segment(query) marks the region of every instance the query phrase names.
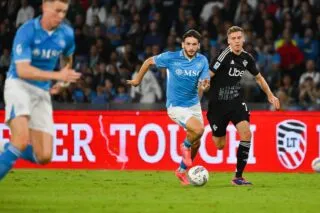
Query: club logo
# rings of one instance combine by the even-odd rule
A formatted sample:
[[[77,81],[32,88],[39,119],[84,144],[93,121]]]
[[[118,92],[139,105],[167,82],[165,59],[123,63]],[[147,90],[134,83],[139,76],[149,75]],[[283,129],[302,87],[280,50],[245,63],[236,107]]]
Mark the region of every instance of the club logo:
[[[248,63],[245,59],[243,62],[244,67],[246,67]]]
[[[302,163],[305,157],[307,148],[307,129],[306,125],[302,122],[297,120],[286,120],[277,124],[276,132],[277,144],[277,150],[278,158],[281,163],[285,168],[290,169],[294,169],[299,167]]]

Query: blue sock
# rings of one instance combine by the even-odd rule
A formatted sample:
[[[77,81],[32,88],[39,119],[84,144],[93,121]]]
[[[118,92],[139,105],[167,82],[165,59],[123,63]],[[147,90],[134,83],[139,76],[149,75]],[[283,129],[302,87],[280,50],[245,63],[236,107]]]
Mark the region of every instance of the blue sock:
[[[184,161],[181,161],[180,166],[181,169],[186,170],[187,168],[187,166],[182,162]]]
[[[184,142],[183,142],[185,147],[190,148],[191,147],[191,143],[186,139],[185,138]]]
[[[0,180],[8,173],[13,166],[17,159],[21,156],[21,152],[11,144],[9,144],[7,149],[0,155]]]
[[[32,145],[28,144],[25,150],[21,152],[21,154],[20,158],[21,158],[30,162],[38,164],[38,162],[33,151],[33,149]],[[9,147],[10,143],[8,143],[4,145],[4,148],[5,150]]]

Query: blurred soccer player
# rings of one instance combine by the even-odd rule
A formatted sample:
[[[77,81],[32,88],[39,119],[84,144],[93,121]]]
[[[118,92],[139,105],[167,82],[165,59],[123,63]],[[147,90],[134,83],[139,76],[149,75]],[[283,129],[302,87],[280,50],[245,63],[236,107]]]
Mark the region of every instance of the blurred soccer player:
[[[69,3],[68,0],[43,0],[43,15],[29,21],[21,26],[16,33],[12,50],[12,58],[5,85],[4,93],[5,101],[5,121],[9,125],[11,132],[11,143],[0,143],[0,180],[5,176],[12,167],[18,158],[22,158],[31,162],[39,164],[47,164],[51,160],[53,145],[54,128],[53,124],[51,100],[50,93],[55,94],[59,92],[61,84],[57,83],[50,89],[51,80],[61,81],[67,83],[74,82],[80,78],[80,74],[71,69],[72,59],[72,55],[75,49],[74,36],[73,30],[68,26],[62,22],[67,12]],[[66,66],[58,72],[53,71],[61,54]]]
[[[226,129],[230,120],[235,125],[240,137],[240,143],[237,152],[237,161],[235,177],[232,180],[232,184],[237,185],[251,185],[252,183],[245,180],[242,176],[242,174],[247,163],[248,156],[250,149],[251,134],[249,120],[249,112],[242,95],[240,81],[245,71],[248,70],[251,74],[255,76],[255,80],[267,96],[269,102],[277,109],[280,107],[279,100],[274,96],[265,80],[256,67],[254,58],[250,54],[243,50],[244,38],[243,29],[234,25],[233,27],[229,28],[227,33],[229,46],[225,49],[214,59],[210,65],[210,69],[214,72],[209,73],[214,77],[211,82],[210,93],[210,99],[208,109],[207,118],[213,133],[213,141],[218,149],[223,149],[226,142]]]
[[[180,179],[181,184],[185,185],[189,184],[186,174],[187,167],[192,165],[192,161],[196,155],[200,144],[200,139],[203,133],[204,129],[202,114],[198,91],[208,90],[210,85],[209,66],[206,57],[196,52],[200,49],[200,42],[201,36],[196,30],[189,30],[183,35],[182,46],[182,50],[174,52],[167,52],[151,57],[144,61],[135,79],[126,81],[131,85],[136,86],[140,84],[144,75],[148,70],[149,66],[155,64],[158,68],[167,68],[167,86],[166,90],[167,100],[166,102],[167,112],[170,118],[178,124],[187,130],[187,134],[186,138],[180,147],[182,154],[182,160],[179,167],[176,172],[176,176]]]

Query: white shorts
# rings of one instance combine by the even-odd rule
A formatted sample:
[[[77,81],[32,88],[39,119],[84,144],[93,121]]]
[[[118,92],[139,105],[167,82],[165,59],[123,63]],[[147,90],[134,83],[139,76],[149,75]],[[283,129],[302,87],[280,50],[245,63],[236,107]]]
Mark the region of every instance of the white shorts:
[[[190,107],[169,107],[167,110],[167,112],[170,118],[178,124],[183,127],[186,128],[186,124],[188,120],[192,117],[194,117],[198,119],[202,124],[204,123],[203,120],[202,112],[200,103]]]
[[[25,115],[29,117],[29,128],[46,132],[52,135],[54,134],[54,127],[52,113],[52,109],[51,98],[49,92],[32,85],[19,79],[7,79],[5,83],[4,93],[5,107],[5,122],[8,123],[12,119],[18,116]]]

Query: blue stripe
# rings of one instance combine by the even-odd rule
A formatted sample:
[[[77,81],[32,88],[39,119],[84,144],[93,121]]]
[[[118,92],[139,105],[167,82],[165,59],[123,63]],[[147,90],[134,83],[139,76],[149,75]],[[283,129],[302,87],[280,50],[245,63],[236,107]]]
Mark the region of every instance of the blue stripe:
[[[14,106],[13,104],[11,109],[10,116],[10,120],[11,120],[16,117]]]

